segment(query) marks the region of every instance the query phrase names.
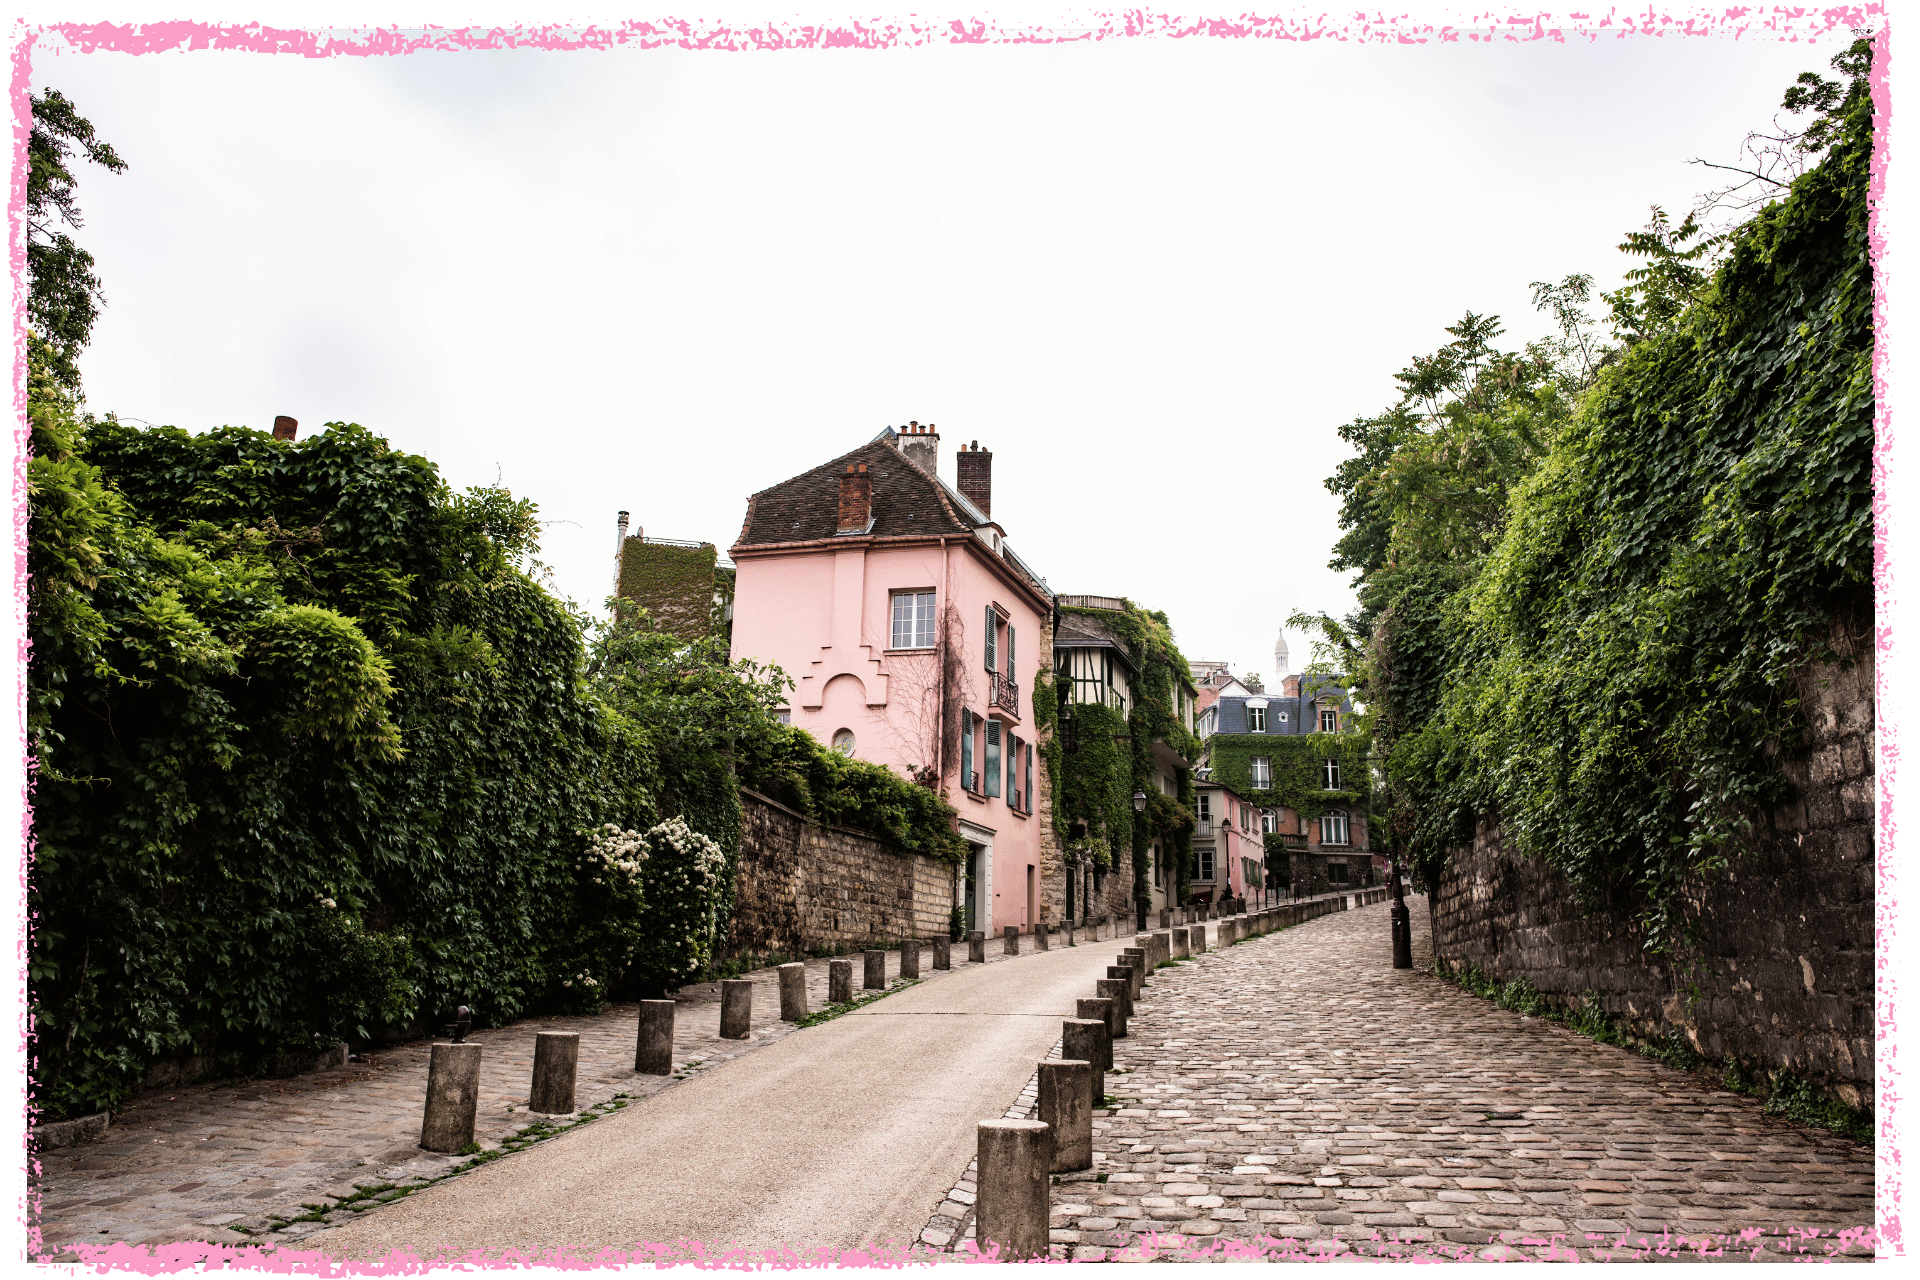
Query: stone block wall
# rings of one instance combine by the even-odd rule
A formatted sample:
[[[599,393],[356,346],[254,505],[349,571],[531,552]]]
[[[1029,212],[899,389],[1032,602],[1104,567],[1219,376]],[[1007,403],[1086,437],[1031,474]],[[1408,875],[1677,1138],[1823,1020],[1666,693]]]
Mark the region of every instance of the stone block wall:
[[[1503,979],[1525,978],[1542,991],[1571,999],[1591,990],[1608,1013],[1639,1037],[1658,1040],[1677,1028],[1709,1061],[1735,1057],[1752,1066],[1789,1069],[1856,1107],[1871,1103],[1874,1066],[1874,725],[1872,652],[1866,639],[1841,637],[1834,644],[1854,665],[1813,667],[1798,682],[1812,737],[1812,753],[1782,766],[1796,793],[1724,871],[1687,889],[1702,935],[1698,970],[1648,960],[1632,906],[1596,911],[1578,906],[1564,877],[1545,864],[1509,855],[1496,822],[1483,826],[1470,849],[1456,851],[1429,896],[1436,955],[1452,966],[1471,964]]]
[[[743,827],[736,875],[734,911],[726,948],[729,954],[803,951],[836,945],[870,944],[947,936],[953,895],[953,868],[933,858],[895,851],[879,838],[860,830],[819,824],[758,793],[742,789]]]

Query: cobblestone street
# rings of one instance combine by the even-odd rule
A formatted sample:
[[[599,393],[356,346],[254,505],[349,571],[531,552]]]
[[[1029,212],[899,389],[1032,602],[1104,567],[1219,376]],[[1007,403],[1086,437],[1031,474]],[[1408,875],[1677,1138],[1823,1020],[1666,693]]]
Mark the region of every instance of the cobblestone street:
[[[1750,1236],[1730,1253],[1869,1256],[1870,1248],[1834,1236],[1872,1227],[1873,1152],[1822,1130],[1763,1115],[1759,1100],[1725,1092],[1630,1050],[1598,1044],[1553,1023],[1504,1010],[1419,969],[1397,972],[1388,967],[1388,906],[1382,903],[1312,921],[1157,971],[1117,1052],[1107,1091],[1125,1105],[1095,1115],[1095,1168],[1053,1186],[1054,1253],[1082,1260],[1156,1257],[1139,1239],[1158,1232],[1161,1257],[1176,1258],[1195,1245],[1295,1241],[1302,1252],[1380,1249],[1366,1241],[1423,1242],[1410,1251],[1491,1259],[1639,1257],[1686,1238]],[[1416,966],[1430,964],[1424,899],[1411,900]],[[1801,1240],[1795,1230],[1822,1232],[1823,1240]]]
[[[423,1152],[419,1139],[430,1040],[419,1040],[371,1055],[365,1063],[289,1078],[195,1084],[137,1097],[98,1140],[40,1155],[39,1214],[32,1222],[48,1250],[69,1244],[288,1241],[322,1228],[324,1222],[302,1222],[275,1230],[272,1221],[306,1215],[304,1206],[356,1199],[352,1184],[420,1182],[445,1174],[464,1159]],[[640,1098],[795,1031],[780,1021],[776,971],[767,968],[745,975],[755,983],[751,1040],[718,1038],[718,989],[713,983],[690,986],[677,994],[673,1078],[634,1073],[636,1005],[615,1006],[600,1016],[536,1018],[474,1033],[468,1038],[485,1046],[476,1137],[489,1150],[536,1118],[526,1111],[534,1038],[542,1030],[578,1031],[581,1039],[576,1105],[583,1111],[621,1095]],[[822,1010],[828,1003],[828,958],[807,959],[809,1009]],[[921,979],[937,981],[948,975],[932,969],[931,949],[921,948]],[[987,946],[987,963],[1010,962],[997,938]],[[886,953],[889,984],[899,980],[899,952]],[[954,946],[954,973],[968,969],[965,943]],[[853,954],[855,994],[860,995],[861,964]],[[1022,938],[1023,955],[1033,955],[1032,939]]]

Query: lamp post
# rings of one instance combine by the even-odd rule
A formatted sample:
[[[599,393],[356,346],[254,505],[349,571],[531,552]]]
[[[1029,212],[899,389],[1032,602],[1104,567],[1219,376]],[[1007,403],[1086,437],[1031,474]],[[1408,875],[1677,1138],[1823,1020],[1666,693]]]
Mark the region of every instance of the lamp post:
[[[1135,897],[1136,915],[1136,932],[1146,932],[1150,901],[1146,878],[1142,876],[1137,879]],[[1147,801],[1143,791],[1136,791],[1131,798],[1135,815],[1144,815]]]

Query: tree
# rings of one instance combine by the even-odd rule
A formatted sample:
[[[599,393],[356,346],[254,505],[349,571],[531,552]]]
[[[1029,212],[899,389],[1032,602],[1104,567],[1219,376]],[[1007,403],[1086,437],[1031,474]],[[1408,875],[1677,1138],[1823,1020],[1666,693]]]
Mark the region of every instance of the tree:
[[[79,229],[84,223],[75,199],[75,178],[69,166],[76,146],[84,158],[117,174],[127,168],[109,144],[96,138],[93,127],[58,90],[50,90],[31,99],[33,123],[28,148],[27,206],[30,344],[42,348],[42,357],[55,383],[77,395],[80,381],[75,359],[88,342],[105,297],[91,254],[74,242],[57,224]]]

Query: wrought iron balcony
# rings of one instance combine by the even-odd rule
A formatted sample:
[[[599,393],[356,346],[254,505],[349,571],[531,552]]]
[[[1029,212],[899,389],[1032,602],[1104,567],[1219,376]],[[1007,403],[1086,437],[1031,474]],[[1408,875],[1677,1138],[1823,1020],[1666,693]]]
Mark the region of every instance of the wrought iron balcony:
[[[993,672],[990,679],[989,699],[990,705],[1005,711],[1017,718],[1020,716],[1019,697],[1019,686],[1013,683],[1004,673]]]

